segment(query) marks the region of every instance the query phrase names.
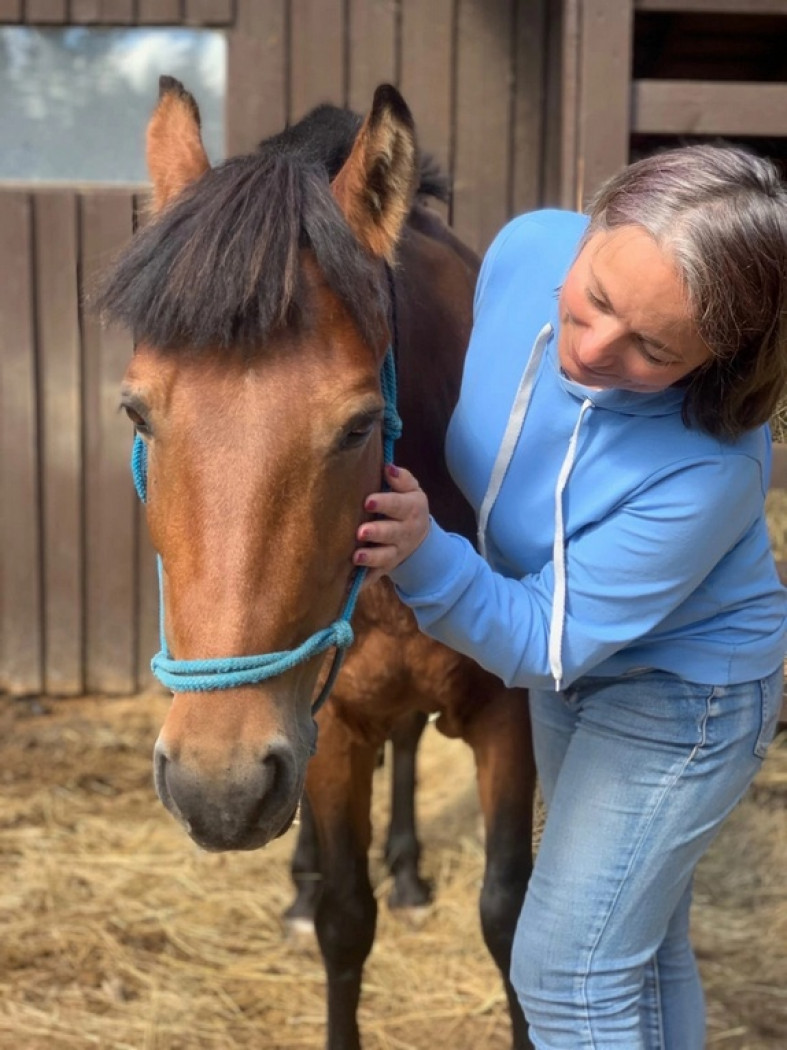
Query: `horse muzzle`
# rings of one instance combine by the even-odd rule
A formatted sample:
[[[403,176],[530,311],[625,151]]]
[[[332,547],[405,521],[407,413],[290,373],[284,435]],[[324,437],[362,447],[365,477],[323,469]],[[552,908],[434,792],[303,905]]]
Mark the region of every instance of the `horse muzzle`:
[[[154,751],[154,780],[159,799],[199,846],[208,851],[249,850],[262,847],[288,830],[294,818],[303,788],[306,761],[301,761],[292,746],[284,738],[270,742],[262,753],[227,762],[223,769],[206,772],[196,763],[175,755],[160,736]]]

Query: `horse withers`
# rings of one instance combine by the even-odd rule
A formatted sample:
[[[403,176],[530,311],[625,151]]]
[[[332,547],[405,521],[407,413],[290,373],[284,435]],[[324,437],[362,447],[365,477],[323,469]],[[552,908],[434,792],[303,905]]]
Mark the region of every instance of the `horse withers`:
[[[411,113],[394,87],[378,87],[367,119],[324,106],[253,151],[211,168],[201,141],[197,103],[177,81],[162,77],[160,99],[148,125],[147,158],[153,186],[153,212],[106,278],[99,301],[105,315],[131,328],[137,345],[123,383],[121,402],[139,436],[148,527],[159,557],[163,615],[159,675],[174,691],[173,701],[155,748],[155,780],[161,800],[197,843],[208,850],[257,849],[289,829],[304,788],[318,845],[320,880],[315,925],[328,976],[328,1048],[352,1050],[360,1046],[356,1016],[363,965],[375,937],[376,905],[368,874],[372,774],[379,748],[404,717],[435,712],[440,730],[464,739],[474,751],[485,830],[486,863],[480,908],[484,938],[503,976],[511,1011],[515,1048],[528,1047],[524,1020],[508,979],[512,937],[529,875],[534,773],[525,694],[505,688],[475,664],[424,637],[385,579],[361,590],[352,622],[355,638],[329,700],[313,719],[312,701],[323,670],[320,644],[350,641],[342,611],[356,585],[351,559],[365,496],[380,486],[384,427],[391,420],[381,377],[390,346],[397,360],[403,436],[396,455],[419,477],[440,523],[470,536],[473,515],[446,473],[442,452],[447,421],[456,400],[470,324],[477,260],[424,204],[435,174],[419,162]],[[265,656],[274,653],[275,673],[256,670]]]

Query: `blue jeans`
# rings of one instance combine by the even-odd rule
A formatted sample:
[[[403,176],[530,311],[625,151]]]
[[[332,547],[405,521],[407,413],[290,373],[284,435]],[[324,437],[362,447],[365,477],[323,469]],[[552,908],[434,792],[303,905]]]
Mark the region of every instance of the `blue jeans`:
[[[783,668],[762,681],[724,687],[689,683],[673,675],[648,669],[618,678],[583,678],[563,693],[532,692],[530,700],[537,767],[548,816],[517,929],[512,958],[512,979],[530,1027],[530,1037],[537,1050],[703,1050],[705,1001],[688,935],[692,876],[699,859],[757,772],[776,727],[781,703]]]

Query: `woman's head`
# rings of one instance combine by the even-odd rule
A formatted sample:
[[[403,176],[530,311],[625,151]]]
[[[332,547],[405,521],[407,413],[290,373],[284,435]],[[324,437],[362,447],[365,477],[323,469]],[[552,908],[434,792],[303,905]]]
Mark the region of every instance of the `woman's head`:
[[[682,147],[635,162],[605,184],[592,203],[585,244],[595,235],[628,226],[644,229],[677,270],[697,333],[711,351],[707,361],[685,378],[684,418],[719,436],[733,437],[769,419],[787,380],[787,190],[773,163],[736,148],[704,146]]]

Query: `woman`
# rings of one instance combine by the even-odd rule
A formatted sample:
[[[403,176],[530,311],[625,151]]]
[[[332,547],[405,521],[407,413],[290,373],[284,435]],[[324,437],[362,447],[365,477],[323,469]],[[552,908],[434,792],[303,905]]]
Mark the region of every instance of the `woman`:
[[[502,230],[486,256],[477,287],[474,328],[446,448],[451,472],[478,513],[480,553],[430,520],[426,497],[409,471],[391,468],[389,492],[370,495],[365,508],[379,517],[360,526],[355,563],[389,574],[427,633],[473,657],[508,683],[529,687],[536,762],[549,815],[513,945],[512,975],[536,1048],[701,1050],[704,1045],[704,1000],[688,934],[692,874],[699,859],[757,771],[776,726],[781,699],[787,604],[771,556],[764,514],[770,457],[769,420],[787,376],[787,192],[773,166],[738,149],[701,146],[675,150],[635,163],[603,187],[587,218],[554,210],[521,216]]]

